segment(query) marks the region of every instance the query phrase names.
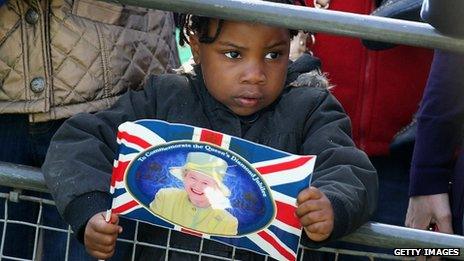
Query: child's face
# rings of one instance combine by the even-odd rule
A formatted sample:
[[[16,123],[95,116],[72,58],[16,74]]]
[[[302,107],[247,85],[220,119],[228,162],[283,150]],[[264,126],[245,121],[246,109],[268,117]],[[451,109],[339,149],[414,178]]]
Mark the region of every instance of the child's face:
[[[197,36],[192,36],[190,41],[194,57],[196,63],[201,65],[206,87],[212,96],[240,116],[250,115],[271,104],[279,95],[283,89],[287,71],[290,41],[290,34],[288,29],[274,27],[258,24],[243,22],[224,21],[221,31],[217,39],[212,43],[207,44],[199,42]],[[210,36],[215,34],[217,26],[217,20],[211,20],[209,31]]]
[[[184,187],[192,204],[196,206],[196,207],[205,208],[210,206],[210,203],[205,193],[205,189],[209,188],[218,191],[219,189],[216,181],[212,178],[200,173],[194,171],[188,170],[184,178]]]

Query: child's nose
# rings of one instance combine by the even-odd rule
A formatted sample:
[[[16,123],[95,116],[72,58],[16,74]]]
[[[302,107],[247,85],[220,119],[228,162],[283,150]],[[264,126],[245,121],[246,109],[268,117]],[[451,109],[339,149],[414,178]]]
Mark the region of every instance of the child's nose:
[[[241,83],[250,84],[262,84],[266,82],[266,76],[264,68],[264,64],[261,62],[256,62],[251,62],[247,64],[242,72],[241,79]]]

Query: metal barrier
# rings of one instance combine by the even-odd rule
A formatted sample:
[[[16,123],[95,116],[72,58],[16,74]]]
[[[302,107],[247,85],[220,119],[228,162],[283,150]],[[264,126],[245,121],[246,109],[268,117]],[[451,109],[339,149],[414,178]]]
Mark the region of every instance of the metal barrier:
[[[324,32],[372,40],[382,41],[421,47],[441,49],[460,52],[464,52],[464,39],[458,39],[445,36],[439,33],[432,27],[425,23],[416,22],[335,11],[261,1],[222,0],[107,0],[106,1],[177,12],[183,12],[220,18],[256,22],[288,28],[307,30],[313,32]]]
[[[27,222],[9,219],[7,211],[9,202],[25,201],[32,202],[39,205],[41,214],[43,206],[54,205],[53,201],[38,197],[23,195],[18,191],[24,189],[43,192],[47,191],[46,185],[40,169],[31,167],[2,162],[0,162],[0,184],[6,186],[10,186],[17,189],[9,193],[0,193],[0,199],[5,199],[5,212],[0,221],[3,225],[2,236],[2,243],[0,247],[0,258],[7,257],[3,253],[3,247],[5,240],[6,229],[8,224],[18,224],[32,227],[36,229],[36,240],[33,253],[31,255],[33,259],[23,259],[8,257],[10,260],[36,260],[40,255],[40,251],[38,239],[42,231],[53,231],[65,234],[67,238],[65,260],[68,260],[68,250],[72,232],[70,228],[56,227],[47,224],[43,224],[40,214],[34,222]],[[443,234],[372,222],[368,222],[356,231],[349,235],[341,239],[343,241],[384,248],[461,248],[461,256],[455,258],[464,260],[464,237],[460,236]],[[198,256],[198,260],[208,257],[220,260],[236,260],[234,255],[227,257],[216,256],[210,253],[204,253],[201,248],[204,240],[199,244],[199,249],[194,251],[140,241],[137,237],[137,232],[139,224],[141,223],[137,222],[133,237],[123,237],[118,240],[118,244],[124,244],[132,247],[132,255],[131,260],[135,260],[137,246],[143,246],[153,248],[168,252],[176,252]],[[398,259],[405,260],[405,257],[397,257],[393,256],[393,251],[389,254],[355,251],[351,250],[328,248],[319,248],[317,251],[334,253],[336,257],[342,254],[357,256],[366,256],[372,259],[378,258],[387,259]],[[303,260],[304,254],[307,248],[300,246],[300,252],[299,259]],[[169,242],[171,234],[165,239]],[[165,244],[168,246],[172,244]]]

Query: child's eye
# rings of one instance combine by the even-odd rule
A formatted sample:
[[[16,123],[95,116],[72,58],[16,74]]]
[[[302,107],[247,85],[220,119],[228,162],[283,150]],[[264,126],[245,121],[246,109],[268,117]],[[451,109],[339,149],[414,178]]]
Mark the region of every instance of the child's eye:
[[[266,54],[265,58],[268,59],[277,59],[280,55],[280,53],[278,52],[271,52],[267,54]]]
[[[236,59],[241,58],[240,53],[235,51],[228,51],[230,52],[226,52],[225,55],[227,57],[231,59]]]

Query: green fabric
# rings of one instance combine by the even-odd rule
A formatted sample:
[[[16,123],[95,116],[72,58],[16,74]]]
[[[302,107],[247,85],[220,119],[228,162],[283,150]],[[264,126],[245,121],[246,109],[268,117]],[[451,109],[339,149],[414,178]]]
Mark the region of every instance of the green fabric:
[[[183,64],[189,60],[192,56],[191,49],[190,51],[190,46],[187,44],[184,45],[186,46],[180,46],[179,43],[180,35],[180,31],[177,27],[176,32],[176,40],[178,49],[179,57],[181,64]]]

